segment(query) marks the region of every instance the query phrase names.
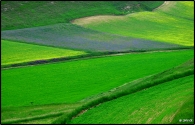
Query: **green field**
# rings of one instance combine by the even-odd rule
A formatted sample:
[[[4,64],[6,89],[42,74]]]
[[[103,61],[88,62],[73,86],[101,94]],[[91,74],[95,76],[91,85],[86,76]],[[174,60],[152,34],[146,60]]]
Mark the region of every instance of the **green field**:
[[[92,95],[107,91],[110,89],[139,78],[159,72],[180,64],[192,58],[193,56],[193,50],[183,50],[185,51],[161,52],[150,53],[136,54],[130,54],[118,56],[98,58],[76,61],[72,61],[63,63],[49,64],[14,69],[2,70],[2,107],[6,107],[11,106],[11,107],[22,106],[30,106],[32,101],[36,105],[56,103],[68,103],[75,102]]]
[[[1,66],[18,63],[22,63],[27,62],[38,60],[45,60],[54,58],[67,57],[82,55],[87,54],[86,52],[81,51],[77,51],[73,50],[63,49],[51,47],[42,46],[29,44],[16,42],[5,40],[1,40],[1,47],[2,45],[1,54]]]
[[[175,123],[180,124],[179,119],[190,119],[194,118],[193,113],[193,106],[187,108],[187,112],[192,114],[182,114],[178,119],[174,119],[176,114],[186,108],[184,105],[189,101],[193,104],[194,92],[194,75],[190,75],[182,78],[161,84],[126,96],[104,103],[96,107],[89,110],[88,111],[72,120],[70,123],[77,124],[95,124],[93,123],[100,124],[122,124],[120,123],[127,124],[171,124],[173,120],[178,121]],[[185,122],[189,124],[190,122]]]
[[[74,24],[77,24],[82,26],[88,28],[99,31],[113,34],[117,34],[122,36],[126,36],[151,40],[173,43],[181,45],[189,46],[193,46],[194,44],[194,10],[193,12],[194,6],[194,2],[185,2],[179,1],[181,2],[174,2],[172,1],[167,3],[169,6],[166,5],[152,12],[147,12],[149,11],[135,13],[124,16],[103,16],[101,17],[97,16],[80,19],[73,21]],[[186,15],[184,16],[178,16],[180,15]]]
[[[167,2],[161,6],[160,6],[158,10],[156,10],[156,11],[165,13],[170,15],[175,16],[186,19],[190,20],[194,20],[194,11],[193,13],[194,8],[194,4],[191,4],[194,2],[189,2],[181,1],[179,2],[174,1],[170,2]]]
[[[194,1],[35,1],[1,1],[1,67],[1,124],[81,124],[85,123],[96,124],[160,124],[194,124]]]
[[[60,23],[67,23],[74,19],[75,19],[88,16],[99,15],[111,14],[112,15],[122,15],[134,12],[148,10],[150,11],[157,7],[163,3],[163,1],[153,1],[149,2],[133,1],[94,1],[90,2],[80,1],[46,1],[12,1],[3,1],[1,5],[2,10],[1,13],[1,22],[2,20],[1,26],[1,30],[19,29],[24,28],[42,26]]]
[[[22,123],[43,124],[47,124],[51,123],[57,119],[63,114],[67,114],[71,112],[76,108],[80,106],[80,104],[51,104],[53,105],[48,105],[30,106],[23,107],[7,108],[3,108],[1,111],[2,116],[1,119],[2,123],[10,123],[8,122],[15,123]]]
[[[98,104],[118,98],[122,96],[138,92],[152,86],[154,86],[169,81],[190,75],[194,74],[194,60],[192,59],[178,66],[156,74],[144,77],[122,85],[106,92],[98,94],[98,95],[90,97],[91,98],[88,97],[83,100],[82,100],[76,104],[67,103],[63,104],[53,104],[45,105],[18,107],[12,108],[14,107],[6,107],[2,108],[2,123],[59,123],[67,123],[71,118],[76,116],[79,112],[84,112],[81,110],[85,110]],[[182,106],[184,110],[180,110],[176,117],[181,117],[183,114],[185,112],[192,115],[192,112],[189,112],[189,108],[192,108],[192,100],[190,100],[185,102],[185,105]]]

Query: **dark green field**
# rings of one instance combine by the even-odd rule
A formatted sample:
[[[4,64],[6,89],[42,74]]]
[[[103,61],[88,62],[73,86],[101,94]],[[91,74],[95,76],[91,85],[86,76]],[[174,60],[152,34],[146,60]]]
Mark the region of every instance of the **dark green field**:
[[[194,27],[194,3],[191,1],[84,1],[1,1],[1,79],[1,124],[63,124],[67,123],[74,124],[117,124],[194,124]]]
[[[18,29],[24,28],[41,26],[59,23],[67,23],[74,19],[75,19],[88,16],[99,15],[111,14],[112,15],[123,15],[125,14],[134,12],[139,11],[149,10],[150,11],[157,7],[163,3],[163,1],[153,2],[146,2],[130,1],[126,2],[122,1],[94,1],[88,2],[80,1],[76,2],[72,1],[38,1],[31,2],[29,1],[13,1],[9,2],[3,1],[1,4],[2,12],[1,10],[2,18],[1,29],[3,30]],[[126,6],[131,6],[130,8]]]

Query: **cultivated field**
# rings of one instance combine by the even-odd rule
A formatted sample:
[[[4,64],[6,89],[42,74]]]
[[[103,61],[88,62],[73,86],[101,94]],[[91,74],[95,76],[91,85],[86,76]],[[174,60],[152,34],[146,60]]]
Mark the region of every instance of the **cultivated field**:
[[[77,51],[65,49],[56,48],[43,46],[29,44],[16,42],[5,40],[1,40],[1,44],[2,48],[1,53],[1,66],[9,65],[12,64],[29,62],[37,60],[45,60],[55,58],[69,57],[83,55],[88,54],[85,52],[81,51]]]
[[[146,10],[150,11],[157,7],[163,3],[163,1],[148,2],[130,1],[125,2],[123,1],[99,1],[87,2],[81,1],[77,2],[71,1],[40,1],[36,2],[24,1],[16,1],[18,2],[12,1],[10,2],[2,1],[1,7],[2,17],[2,30],[6,30],[17,29],[33,27],[42,26],[60,23],[67,23],[74,19],[75,19],[88,16],[99,15],[111,14],[112,15],[122,15],[134,12],[137,12]]]
[[[61,124],[69,123],[71,124],[90,123],[146,124],[194,124],[194,27],[194,3],[190,1],[90,1],[1,1],[1,46],[1,124]]]
[[[106,16],[98,17],[100,16],[90,17],[84,18],[73,21],[73,24],[77,24],[82,26],[88,28],[98,31],[105,32],[113,34],[117,34],[122,36],[126,36],[145,39],[165,42],[178,44],[180,45],[193,46],[194,44],[194,19],[193,21],[194,15],[194,2],[184,2],[180,1],[182,2],[166,2],[170,6],[165,5],[160,8],[155,10],[156,11],[149,12],[147,11],[135,13],[124,16]]]
[[[168,124],[174,121],[178,124],[181,117],[190,119],[193,118],[193,113],[189,114],[182,114],[179,118],[175,119],[177,113],[188,108],[186,111],[189,112],[193,109],[193,98],[194,89],[193,91],[194,85],[194,75],[191,75],[158,85],[126,96],[104,103],[98,106],[87,111],[87,112],[72,120],[71,123],[76,124],[80,123],[81,124],[96,124],[94,123],[103,124],[119,124],[121,123],[126,124],[130,123],[135,124]],[[185,103],[191,103],[190,107],[186,107]],[[106,118],[105,116],[106,113]]]
[[[188,50],[186,51],[164,52],[149,53],[135,54],[129,54],[125,55],[100,58],[89,59],[85,60],[73,61],[62,63],[48,64],[29,67],[20,68],[4,70],[2,72],[2,107],[13,106],[31,106],[33,101],[33,105],[49,104],[54,103],[71,103],[76,102],[89,96],[110,90],[110,89],[139,78],[159,72],[170,68],[186,61],[193,58],[193,50]]]
[[[182,46],[161,42],[157,42],[150,40],[146,40],[137,38],[125,37],[122,36],[99,32],[84,28],[70,24],[64,23],[61,24],[32,28],[13,30],[2,31],[2,39],[7,39],[12,40],[41,45],[45,45],[55,47],[66,48],[85,51],[96,52],[110,52],[131,51],[150,50],[169,49],[178,48],[182,48]]]
[[[146,88],[160,84],[160,85],[166,82],[179,78],[185,77],[194,73],[194,60],[192,59],[181,65],[167,70],[162,72],[144,77],[122,85],[111,90],[82,100],[76,104],[67,103],[63,104],[54,104],[38,106],[21,107],[15,108],[11,107],[7,107],[2,109],[2,113],[4,114],[3,121],[3,123],[9,123],[20,122],[31,123],[35,122],[40,123],[46,122],[45,123],[57,123],[63,123],[67,122],[74,116],[83,110],[87,110],[86,109],[98,104],[114,99],[118,98],[122,96],[134,93],[139,92],[146,89]],[[178,111],[182,112],[186,111],[193,115],[191,111],[193,107],[189,107],[188,106],[187,111],[185,107],[184,110]],[[146,116],[146,118],[150,117],[151,116]],[[18,112],[20,112],[19,116]],[[25,117],[23,116],[28,115]],[[177,115],[181,115],[181,113],[180,114]],[[45,120],[46,118],[47,122]],[[162,87],[161,90],[163,89]]]

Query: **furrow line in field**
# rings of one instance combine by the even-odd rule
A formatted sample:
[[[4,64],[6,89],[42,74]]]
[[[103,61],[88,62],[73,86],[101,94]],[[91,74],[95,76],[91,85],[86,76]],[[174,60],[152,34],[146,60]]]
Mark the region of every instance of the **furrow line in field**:
[[[46,114],[36,116],[23,118],[9,119],[7,119],[0,122],[3,124],[8,124],[21,122],[26,121],[34,120],[46,118],[51,117],[56,117],[62,115],[65,111],[61,112],[58,112]]]
[[[146,50],[140,51],[132,51],[116,52],[99,53],[92,54],[94,53],[90,54],[82,55],[70,57],[64,57],[48,59],[40,60],[31,61],[27,62],[17,63],[6,65],[1,65],[1,69],[4,70],[4,69],[19,68],[29,66],[34,66],[42,64],[55,63],[66,61],[74,61],[90,59],[96,58],[100,58],[114,56],[118,56],[126,54],[136,54],[147,53],[164,52],[180,51],[185,50],[192,49],[192,47],[188,47],[184,48],[176,49],[158,50],[156,50],[152,51],[154,50],[149,51],[151,50],[144,51]]]
[[[179,73],[177,72],[182,69],[184,64],[182,64],[182,65],[165,71],[160,73],[145,77],[131,82],[126,84],[123,86],[118,87],[112,91],[110,91],[103,93],[96,97],[90,99],[86,101],[86,105],[85,103],[82,107],[80,107],[73,112],[65,116],[62,115],[60,118],[53,122],[56,123],[63,123],[63,124],[68,122],[72,119],[82,114],[88,110],[101,104],[105,102],[113,100],[126,95],[141,91],[151,87],[156,86],[160,84],[174,80],[194,74],[194,70],[190,68],[193,64],[186,65],[185,68],[186,68],[183,72]]]

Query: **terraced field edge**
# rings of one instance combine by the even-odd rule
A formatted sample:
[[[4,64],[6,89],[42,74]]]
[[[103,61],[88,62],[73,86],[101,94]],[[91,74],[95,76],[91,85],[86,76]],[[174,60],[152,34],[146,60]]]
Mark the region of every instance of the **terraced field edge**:
[[[82,55],[67,57],[54,58],[48,59],[37,60],[33,61],[18,63],[11,64],[1,65],[1,69],[7,69],[17,67],[30,66],[43,64],[52,63],[67,61],[72,61],[84,59],[97,58],[98,58],[106,56],[114,56],[120,54],[135,53],[148,52],[165,51],[178,51],[192,49],[194,50],[194,47],[187,47],[183,46],[185,47],[175,48],[162,49],[152,50],[133,50],[125,51],[121,51],[115,52],[117,51],[111,52],[93,52]]]
[[[183,64],[173,68],[160,73],[142,78],[129,83],[123,85],[113,89],[109,91],[93,97],[82,101],[86,103],[83,106],[76,109],[74,111],[67,115],[62,115],[60,118],[53,122],[53,124],[62,124],[69,123],[72,118],[75,117],[82,112],[87,109],[93,107],[97,105],[123,96],[140,91],[146,88],[147,88],[170,81],[187,76],[194,74],[194,59],[192,59],[187,62]]]

